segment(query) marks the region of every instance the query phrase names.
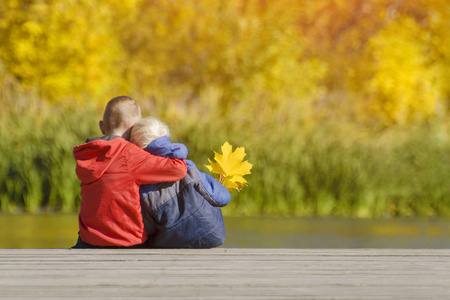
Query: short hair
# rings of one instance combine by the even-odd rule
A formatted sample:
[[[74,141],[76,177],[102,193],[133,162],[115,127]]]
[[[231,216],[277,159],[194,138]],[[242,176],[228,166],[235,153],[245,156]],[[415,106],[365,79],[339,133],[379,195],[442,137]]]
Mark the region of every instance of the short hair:
[[[103,118],[104,129],[107,134],[109,134],[118,129],[122,129],[126,130],[132,127],[141,117],[141,109],[137,101],[130,97],[126,96],[119,96],[110,100],[106,106]]]
[[[170,133],[169,129],[167,125],[156,118],[152,117],[148,117],[140,120],[135,124],[132,130],[131,135],[130,141],[135,144],[140,148],[144,148],[154,140],[159,137],[166,136],[170,137]]]

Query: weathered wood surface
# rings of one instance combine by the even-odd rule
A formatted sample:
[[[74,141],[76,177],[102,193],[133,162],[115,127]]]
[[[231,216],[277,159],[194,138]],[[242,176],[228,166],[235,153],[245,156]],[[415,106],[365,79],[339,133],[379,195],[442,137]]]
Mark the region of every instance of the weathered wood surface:
[[[208,250],[80,250],[56,249],[0,249],[0,298],[27,299],[91,298],[124,299],[139,297],[165,299],[205,299],[209,298],[224,299],[415,299],[450,299],[450,250],[436,250],[410,249],[406,250],[372,249],[234,249],[219,248]]]

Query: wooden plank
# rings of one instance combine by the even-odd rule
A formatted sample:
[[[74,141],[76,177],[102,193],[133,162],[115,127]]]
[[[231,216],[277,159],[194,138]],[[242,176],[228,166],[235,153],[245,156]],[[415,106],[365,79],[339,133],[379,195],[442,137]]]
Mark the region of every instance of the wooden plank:
[[[177,299],[192,299],[212,298],[219,299],[272,299],[277,298],[290,299],[450,299],[450,250],[441,249],[244,249],[217,248],[208,250],[159,250],[147,249],[109,250],[89,249],[80,250],[58,249],[0,249],[0,298],[24,298],[97,298],[119,299],[136,297]]]

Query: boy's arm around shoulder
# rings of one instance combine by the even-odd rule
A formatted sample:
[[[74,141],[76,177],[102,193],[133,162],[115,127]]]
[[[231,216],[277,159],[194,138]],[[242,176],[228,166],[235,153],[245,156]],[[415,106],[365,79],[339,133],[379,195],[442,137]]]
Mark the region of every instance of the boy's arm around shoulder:
[[[140,148],[130,142],[127,160],[128,169],[132,177],[140,184],[151,184],[163,182],[172,182],[180,180],[185,176],[187,171],[186,162],[182,159],[169,158],[153,155]]]
[[[210,175],[199,171],[195,164],[192,161],[188,160],[187,161],[188,168],[195,168],[200,179],[202,186],[214,201],[216,205],[215,206],[223,207],[229,203],[231,199],[231,195],[229,191],[218,181]]]

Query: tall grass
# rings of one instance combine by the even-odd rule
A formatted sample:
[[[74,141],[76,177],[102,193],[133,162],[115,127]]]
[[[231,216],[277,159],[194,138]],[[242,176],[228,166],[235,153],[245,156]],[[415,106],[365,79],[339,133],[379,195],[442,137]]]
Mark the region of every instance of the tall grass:
[[[79,192],[79,183],[75,174],[75,164],[72,154],[72,147],[84,141],[85,137],[93,134],[94,124],[90,123],[93,119],[93,113],[88,110],[81,110],[70,105],[55,107],[49,107],[42,101],[31,96],[17,95],[12,94],[2,98],[3,109],[0,116],[0,199],[2,211],[24,211],[35,212],[44,210],[59,211],[73,211],[80,201]]]
[[[235,109],[230,113],[205,106],[199,110],[198,105],[185,107],[177,117],[169,116],[170,109],[166,107],[154,110],[159,104],[155,102],[149,106],[144,98],[145,115],[156,115],[169,124],[172,132],[172,140],[185,143],[189,150],[189,158],[195,162],[201,170],[207,172],[204,166],[213,155],[213,150],[220,151],[220,145],[227,140],[234,146],[245,146],[248,161],[254,164],[251,175],[247,176],[249,184],[240,192],[232,192],[232,202],[224,209],[225,215],[257,215],[261,214],[311,216],[341,216],[364,217],[399,216],[450,216],[450,154],[449,125],[443,121],[408,128],[394,127],[382,129],[350,122],[323,121],[319,123],[297,115],[300,108],[293,103],[274,110],[262,107],[255,102]],[[100,135],[97,124],[102,112],[90,107],[81,108],[69,105],[47,107],[43,101],[31,97],[11,95],[2,99],[3,109],[0,114],[0,195],[1,211],[77,211],[80,202],[79,182],[75,175],[75,162],[72,155],[72,147],[83,142],[87,137]]]

